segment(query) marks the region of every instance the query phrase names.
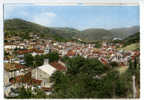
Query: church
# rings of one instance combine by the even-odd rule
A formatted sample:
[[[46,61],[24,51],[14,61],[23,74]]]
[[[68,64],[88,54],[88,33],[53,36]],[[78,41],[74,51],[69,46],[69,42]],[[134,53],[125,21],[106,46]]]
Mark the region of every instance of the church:
[[[41,80],[42,82],[41,83],[41,87],[49,87],[47,88],[51,87],[50,78],[50,77],[54,72],[58,70],[59,71],[66,71],[66,67],[65,64],[60,61],[56,62],[51,62],[50,64],[48,59],[46,59],[45,58],[44,63],[43,65],[36,68],[32,70],[32,78],[36,79],[37,80]]]

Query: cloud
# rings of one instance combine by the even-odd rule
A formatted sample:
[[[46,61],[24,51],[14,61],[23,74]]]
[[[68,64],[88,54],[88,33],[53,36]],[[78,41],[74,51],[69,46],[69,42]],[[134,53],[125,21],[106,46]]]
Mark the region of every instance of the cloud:
[[[33,22],[41,25],[47,26],[51,25],[54,20],[54,19],[56,16],[57,15],[53,12],[44,10],[45,9],[38,9],[28,5],[20,5],[22,6],[18,5],[4,5],[4,19],[7,19],[18,18]]]
[[[4,18],[6,19],[10,18],[10,17],[17,7],[16,6],[4,5]]]
[[[56,16],[56,14],[52,12],[44,12],[37,15],[34,15],[32,19],[32,22],[34,22],[38,24],[46,26],[51,25],[51,24]]]
[[[17,18],[21,18],[28,17],[30,15],[26,10],[24,6],[8,5],[4,5],[4,19]]]

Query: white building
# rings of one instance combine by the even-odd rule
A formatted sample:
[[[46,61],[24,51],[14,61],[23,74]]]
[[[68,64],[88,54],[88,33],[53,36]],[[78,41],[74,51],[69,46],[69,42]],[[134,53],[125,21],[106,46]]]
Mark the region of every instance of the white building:
[[[44,87],[50,87],[49,77],[56,71],[56,68],[55,68],[48,63],[48,59],[45,59],[44,64],[43,65],[32,70],[32,78],[40,80],[42,80],[41,86]]]
[[[50,76],[57,70],[61,71],[64,70],[65,72],[66,68],[62,63],[58,62],[53,62],[49,64],[49,62],[47,58],[46,60],[45,58],[44,63],[43,65],[36,68],[32,70],[32,78],[36,79],[37,80],[42,80],[41,87],[51,87],[52,83],[50,83]]]

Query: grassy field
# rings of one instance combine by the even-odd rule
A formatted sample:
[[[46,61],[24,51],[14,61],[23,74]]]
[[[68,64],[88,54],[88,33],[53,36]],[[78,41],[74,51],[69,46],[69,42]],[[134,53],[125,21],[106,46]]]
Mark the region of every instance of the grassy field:
[[[127,51],[130,50],[135,50],[140,48],[140,44],[138,43],[133,43],[135,44],[131,44],[123,48],[118,48],[118,50],[122,49]]]
[[[125,72],[128,68],[128,66],[121,66],[114,69],[120,72],[120,74],[121,74]]]

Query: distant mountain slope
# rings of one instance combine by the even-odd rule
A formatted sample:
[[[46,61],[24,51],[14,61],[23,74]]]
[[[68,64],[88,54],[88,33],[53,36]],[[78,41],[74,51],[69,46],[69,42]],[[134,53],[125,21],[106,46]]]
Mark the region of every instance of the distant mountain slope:
[[[109,30],[103,29],[87,29],[83,31],[82,30],[79,34],[75,34],[78,35],[76,36],[82,39],[83,40],[89,41],[102,40],[109,40],[115,37],[117,38],[124,39],[138,32],[139,32],[139,26],[132,26],[134,27],[122,28],[118,28]]]
[[[128,45],[135,43],[139,43],[140,41],[140,33],[138,32],[128,37],[123,40],[125,46]]]
[[[75,36],[75,34],[80,31],[75,30],[77,29],[67,28],[52,28],[43,26],[30,22],[20,19],[9,19],[11,20],[6,20],[4,21],[4,25],[5,35],[7,35],[7,32],[11,32],[14,33],[10,35],[13,35],[18,34],[16,35],[25,34],[31,34],[29,33],[37,34],[41,36],[44,35],[43,37],[47,38],[51,38],[55,39],[59,38],[60,39],[71,39],[74,34]]]
[[[113,35],[110,31],[103,29],[89,29],[82,31],[76,36],[84,40],[89,41],[102,40],[107,40],[112,39]]]
[[[80,32],[81,31],[71,28],[66,27],[64,28],[54,28],[52,29],[56,32],[53,33],[55,33],[63,37],[63,38],[67,38],[70,39],[74,36]]]
[[[109,40],[115,37],[121,38],[123,39],[137,32],[139,32],[139,27],[137,26],[132,27],[128,28],[121,28],[108,30],[104,29],[95,29],[97,28],[82,30],[84,31],[80,31],[76,29],[65,27],[66,28],[51,27],[47,27],[36,24],[32,22],[27,21],[20,19],[9,19],[4,21],[4,26],[5,36],[9,35],[12,36],[17,36],[15,35],[22,37],[27,37],[31,34],[36,34],[43,38],[48,38],[60,41],[63,40],[70,40],[74,38],[74,37],[78,39],[78,38],[85,41],[89,41],[104,40]]]
[[[133,43],[128,45],[123,48],[120,48],[127,51],[130,50],[135,50],[140,49],[140,44],[138,43]]]
[[[129,36],[135,34],[133,33],[139,32],[140,29],[139,26],[131,26],[133,27],[121,28],[115,28],[108,31],[112,32],[114,37],[122,38],[123,39]]]

